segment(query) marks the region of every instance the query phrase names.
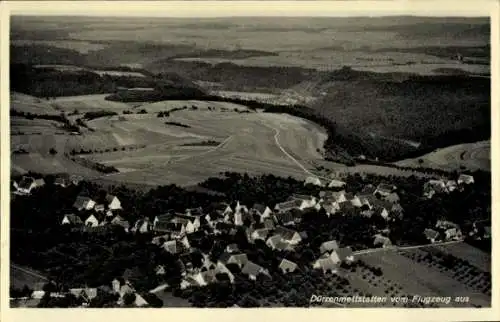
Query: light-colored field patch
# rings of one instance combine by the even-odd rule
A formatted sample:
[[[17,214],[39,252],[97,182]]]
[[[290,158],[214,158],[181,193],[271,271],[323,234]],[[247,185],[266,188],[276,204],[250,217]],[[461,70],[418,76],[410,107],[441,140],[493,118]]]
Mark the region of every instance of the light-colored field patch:
[[[458,243],[447,245],[437,246],[436,248],[444,252],[467,261],[472,265],[476,267],[485,272],[491,272],[491,255],[479,249],[468,244],[463,242],[464,243]]]
[[[55,104],[59,108],[64,111],[68,112],[72,112],[77,109],[79,113],[98,110],[114,111],[118,113],[122,113],[122,111],[130,109],[129,105],[125,103],[109,101],[104,98],[111,94],[97,94],[95,95],[87,95],[75,96],[59,97],[49,100],[50,103]]]
[[[470,169],[479,169],[489,171],[491,170],[491,156],[490,158],[491,145],[490,141],[481,141],[479,142],[455,145],[441,149],[435,151],[417,158],[403,160],[396,163],[397,165],[404,166],[421,166],[434,168],[451,169],[459,169],[461,166]],[[423,160],[422,164],[419,160]]]
[[[11,43],[16,46],[42,45],[50,46],[65,49],[74,50],[79,52],[83,54],[86,54],[92,51],[97,51],[106,48],[106,45],[100,44],[84,41],[58,40],[53,41],[43,40],[12,40]]]

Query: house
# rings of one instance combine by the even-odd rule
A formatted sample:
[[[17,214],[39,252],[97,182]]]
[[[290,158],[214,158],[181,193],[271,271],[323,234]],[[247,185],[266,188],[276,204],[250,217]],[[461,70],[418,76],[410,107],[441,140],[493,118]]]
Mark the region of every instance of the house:
[[[225,252],[218,258],[218,263],[225,265],[231,264],[235,264],[242,268],[248,261],[247,255],[244,253],[233,254],[226,252]]]
[[[334,240],[330,240],[332,241],[327,241],[322,243],[320,246],[320,253],[322,254],[336,250],[340,249],[336,241]]]
[[[200,217],[196,216],[184,215],[180,214],[176,214],[171,218],[169,222],[177,225],[179,224],[183,226],[183,229],[187,235],[195,232],[201,227]]]
[[[328,188],[341,188],[345,186],[346,184],[345,182],[338,180],[334,179],[330,181],[328,185]]]
[[[358,207],[354,205],[350,202],[348,201],[339,204],[339,212],[343,213],[344,214],[349,213],[353,211],[357,210]],[[361,207],[361,203],[360,205],[359,207]]]
[[[282,251],[284,250],[293,251],[293,245],[289,243],[284,240],[283,239],[281,235],[273,235],[267,239],[266,244],[268,247],[274,250]]]
[[[379,200],[375,195],[371,194],[361,193],[363,194],[356,194],[356,196],[359,200],[361,202],[362,206],[367,206],[368,208],[369,209],[373,209],[372,208],[377,202]]]
[[[279,213],[284,213],[292,210],[293,209],[297,209],[301,210],[307,208],[307,202],[303,200],[289,200],[284,202],[276,204],[274,210]]]
[[[430,180],[424,184],[424,197],[426,197],[430,199],[436,193],[444,193],[448,192],[445,181],[440,179],[438,180],[432,179]]]
[[[335,260],[331,258],[328,254],[325,254],[325,255],[318,259],[313,263],[313,269],[320,269],[325,273],[334,273],[337,271],[338,265],[340,261],[335,262]]]
[[[343,189],[342,191],[335,192],[331,192],[331,196],[335,201],[336,202],[340,204],[341,203],[348,201],[346,197],[346,193]]]
[[[272,213],[272,211],[269,207],[262,204],[255,203],[252,208],[253,212],[259,216],[260,216],[261,220],[261,222],[263,222],[265,218],[269,218]]]
[[[63,187],[64,188],[69,187],[72,183],[72,182],[69,175],[59,174],[61,175],[57,175],[54,180],[54,185]]]
[[[174,255],[177,254],[183,253],[185,250],[184,246],[183,245],[179,240],[175,239],[176,240],[170,240],[165,242],[162,246],[166,251]]]
[[[64,217],[61,224],[64,225],[66,224],[71,225],[79,225],[83,224],[83,222],[80,217],[79,217],[74,214],[68,214],[64,216]]]
[[[375,212],[373,213],[379,215],[383,218],[387,220],[389,219],[389,215],[391,210],[392,210],[393,206],[394,205],[389,202],[384,200],[377,200],[373,202],[375,203],[374,204],[371,209]]]
[[[455,228],[459,229],[459,225],[450,221],[444,220],[438,220],[436,223],[435,228],[440,229],[446,230],[447,229],[451,228]]]
[[[69,293],[73,295],[77,298],[83,300],[84,303],[88,305],[91,301],[93,299],[98,296],[97,295],[97,289],[95,288],[71,288],[73,289],[69,289]]]
[[[395,192],[393,192],[387,195],[383,198],[384,200],[389,202],[393,204],[398,204],[400,200],[399,195]]]
[[[265,275],[269,276],[269,272],[267,270],[260,266],[250,261],[248,261],[243,267],[241,272],[246,275],[252,280],[256,280],[258,275]]]
[[[295,200],[299,200],[305,202],[303,203],[303,207],[302,209],[308,208],[312,208],[316,206],[318,201],[316,197],[308,195],[294,194],[287,199],[290,201]]]
[[[445,239],[449,241],[450,240],[460,240],[462,236],[461,230],[457,228],[448,228],[450,229],[446,229],[444,233],[445,233]]]
[[[462,185],[473,184],[474,182],[474,177],[470,175],[464,174],[460,174],[458,179],[457,181],[458,185]]]
[[[85,210],[89,210],[93,209],[96,203],[95,201],[90,198],[86,196],[78,196],[75,201],[73,205],[73,207],[80,211]]]
[[[424,234],[427,239],[432,243],[433,243],[437,241],[439,236],[439,232],[435,230],[427,228],[424,230]]]
[[[151,231],[151,223],[149,219],[149,218],[145,217],[147,218],[140,219],[137,221],[132,229],[132,231],[139,233],[146,233]]]
[[[107,222],[104,220],[104,216],[101,214],[95,213],[97,214],[92,214],[88,216],[84,223],[86,227],[96,227],[104,225]]]
[[[296,245],[302,241],[302,237],[298,232],[288,228],[281,226],[277,226],[273,234],[281,236],[284,241],[292,245]]]
[[[378,185],[374,193],[376,195],[386,196],[392,193],[396,188],[395,186],[383,183],[382,183]]]
[[[280,264],[279,267],[280,270],[285,274],[294,272],[298,267],[299,266],[295,263],[286,259],[283,259]]]
[[[116,215],[110,222],[111,224],[117,226],[121,226],[127,233],[129,230],[130,226],[129,222],[124,219],[119,215]]]
[[[19,182],[20,183],[14,182],[14,186],[19,194],[30,194],[32,190],[36,188],[44,185],[44,183],[43,179],[35,180],[34,178],[25,176],[24,178],[23,176]]]
[[[185,210],[185,216],[190,217],[194,219],[197,218],[201,218],[204,214],[203,209],[200,207],[196,208],[189,208]]]
[[[270,232],[270,229],[264,228],[260,228],[262,229],[257,229],[251,232],[250,231],[249,237],[250,235],[249,240],[250,242],[254,242],[259,239],[261,240],[265,240]]]
[[[275,228],[275,220],[274,222],[273,218],[265,218],[263,223],[264,227],[264,228],[269,229],[271,230]]]
[[[290,225],[294,225],[301,222],[302,220],[302,211],[297,209],[293,209],[286,212],[280,212],[274,215],[275,221],[280,224],[284,226]]]
[[[342,205],[347,203],[351,203],[354,207],[361,207],[362,205],[361,201],[358,197],[351,193],[347,193],[346,192],[345,197],[347,201],[339,204]]]
[[[374,247],[380,247],[384,248],[389,247],[393,244],[392,243],[388,237],[383,236],[380,234],[376,234],[374,237],[374,241],[373,243]]]
[[[458,188],[458,185],[456,181],[454,180],[448,180],[446,183],[446,188],[448,192],[452,192]]]
[[[310,184],[318,186],[322,186],[324,185],[318,177],[316,177],[310,176],[312,177],[307,177],[304,183],[304,185],[306,185]]]
[[[110,194],[107,194],[105,200],[106,198],[106,201],[108,209],[115,210],[121,209],[121,203],[119,199],[115,196]]]
[[[336,204],[323,204],[322,207],[325,211],[328,216],[332,215],[336,213],[340,210],[340,206],[339,205],[335,203]]]
[[[370,195],[368,194],[374,195],[376,193],[377,189],[374,185],[370,184],[368,184],[364,186],[361,191],[360,194],[365,195]]]

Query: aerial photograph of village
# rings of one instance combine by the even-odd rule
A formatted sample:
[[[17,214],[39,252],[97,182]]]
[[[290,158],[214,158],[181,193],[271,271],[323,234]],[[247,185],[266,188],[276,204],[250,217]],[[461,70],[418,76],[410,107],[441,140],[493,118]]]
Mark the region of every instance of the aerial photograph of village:
[[[98,17],[81,14],[77,16],[11,15],[10,20],[10,184],[10,217],[9,302],[11,308],[248,308],[260,307],[399,308],[488,308],[492,307],[491,234],[492,192],[491,184],[490,17],[363,16],[359,17],[250,17],[183,18],[169,17]]]

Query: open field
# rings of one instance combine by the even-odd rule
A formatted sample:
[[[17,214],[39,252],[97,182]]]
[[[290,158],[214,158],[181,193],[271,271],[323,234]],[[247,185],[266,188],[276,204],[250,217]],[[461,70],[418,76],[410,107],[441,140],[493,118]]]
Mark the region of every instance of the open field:
[[[16,288],[23,288],[25,284],[32,289],[36,286],[44,285],[48,280],[46,277],[35,271],[28,268],[19,266],[11,263],[9,266],[10,272],[10,285]]]
[[[422,166],[431,168],[448,169],[458,169],[462,166],[471,169],[479,169],[489,171],[491,170],[491,144],[489,140],[474,143],[462,144],[452,146],[441,149],[435,151],[414,159],[408,159],[396,162],[397,165],[404,166]],[[420,160],[424,161],[421,163],[418,161]]]
[[[452,244],[440,246],[435,246],[438,250],[452,255],[467,261],[474,266],[481,270],[485,272],[491,272],[491,255],[481,250],[466,243],[455,243],[457,244]]]
[[[387,284],[396,288],[400,294],[408,295],[410,299],[415,295],[426,296],[431,296],[452,297],[451,306],[460,307],[469,307],[473,305],[480,305],[483,307],[491,307],[491,297],[468,286],[460,281],[455,279],[435,266],[430,266],[418,261],[413,260],[395,251],[382,252],[360,255],[359,258],[372,266],[381,267],[384,278],[391,280]],[[452,299],[456,296],[470,297],[469,303],[454,303]]]
[[[10,109],[15,111],[27,113],[38,114],[57,115],[61,113],[52,105],[50,101],[32,96],[20,93],[15,92],[11,92],[10,99]]]
[[[281,176],[291,176],[303,179],[309,174],[300,164],[308,165],[310,160],[321,160],[323,144],[327,136],[322,128],[308,121],[284,114],[260,113],[240,113],[248,109],[241,105],[219,102],[183,101],[169,101],[143,105],[140,109],[145,109],[148,114],[131,114],[102,117],[86,122],[93,132],[85,132],[81,135],[55,134],[52,124],[41,120],[14,119],[13,130],[26,131],[33,125],[42,124],[41,134],[12,136],[11,149],[25,148],[31,154],[13,155],[12,168],[21,173],[30,170],[42,172],[62,172],[67,168],[68,172],[81,172],[94,179],[117,182],[152,185],[174,183],[187,186],[193,185],[211,176],[216,176],[228,170],[256,174],[272,173]],[[102,110],[119,112],[126,109],[126,104],[105,101],[102,94],[86,96],[59,98],[54,101],[66,111],[83,111]],[[80,156],[119,169],[120,173],[104,175],[97,174],[93,171],[83,171],[81,166],[61,154],[84,149],[92,154]],[[220,142],[219,146],[184,146],[210,140]],[[157,113],[184,107],[188,108],[174,111],[167,117],[158,117]],[[60,153],[54,156],[47,154],[52,147]],[[186,125],[182,127],[164,123],[165,121]]]
[[[182,185],[192,185],[211,176],[216,176],[228,170],[256,174],[271,173],[282,176],[292,176],[304,179],[307,174],[277,146],[274,137],[276,128],[281,128],[280,144],[301,160],[320,159],[321,155],[317,152],[326,136],[317,126],[312,132],[312,125],[302,120],[284,115],[261,113],[240,114],[232,112],[211,112],[198,110],[196,111],[177,111],[168,119],[191,126],[187,129],[165,126],[158,122],[156,117],[135,122],[133,126],[147,127],[149,131],[157,131],[163,135],[169,135],[170,139],[163,144],[157,144],[136,152],[101,154],[90,156],[93,160],[119,168],[126,168],[127,172],[103,176],[103,180],[124,181],[136,183],[145,182],[153,184],[164,184],[170,182]],[[213,147],[187,147],[179,145],[189,142],[195,142],[203,139],[219,140],[221,145]],[[302,140],[295,140],[298,136]]]

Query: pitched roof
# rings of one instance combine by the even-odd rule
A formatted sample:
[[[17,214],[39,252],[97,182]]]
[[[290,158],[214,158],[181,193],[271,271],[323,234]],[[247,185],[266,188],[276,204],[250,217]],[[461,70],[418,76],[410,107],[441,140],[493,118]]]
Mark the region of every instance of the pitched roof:
[[[196,208],[190,208],[186,209],[186,214],[187,216],[196,217],[200,217],[204,215],[203,209],[200,207]]]
[[[321,180],[317,177],[307,177],[304,183],[305,184],[311,184],[318,185],[322,185],[322,184]]]
[[[314,197],[310,195],[298,194],[293,194],[290,197],[291,200],[305,200],[307,201],[313,199]]]
[[[278,203],[275,207],[275,209],[277,209],[281,211],[285,211],[290,210],[295,208],[299,208],[302,204],[302,200],[297,199],[293,199],[293,200],[286,201],[281,203]]]
[[[340,208],[340,212],[341,210],[342,212],[352,210],[357,208],[352,204],[352,203],[348,201],[349,202],[343,202],[339,204]]]
[[[292,272],[296,270],[298,266],[293,262],[286,259],[283,259],[280,264],[279,267],[282,271],[287,272],[285,271]]]
[[[74,209],[75,208],[81,209],[79,208],[85,208],[87,203],[91,201],[92,201],[92,199],[86,196],[77,196],[77,197],[73,205]]]
[[[115,198],[119,199],[115,196],[110,194],[107,194],[105,198],[106,202],[111,203]]]
[[[253,205],[252,209],[257,210],[260,214],[264,213],[267,207],[268,206],[261,204],[257,203]]]
[[[252,234],[256,236],[258,238],[263,238],[263,239],[267,237],[270,231],[270,229],[264,228],[260,228],[262,229],[257,229],[252,232]]]
[[[250,261],[248,261],[244,266],[241,271],[243,274],[256,276],[262,272],[263,270],[264,272],[264,268]]]
[[[430,239],[434,239],[438,237],[439,236],[439,232],[436,231],[432,229],[426,228],[424,231],[424,235],[428,238]]]
[[[392,193],[384,197],[384,199],[392,203],[396,203],[399,202],[400,199],[398,194],[395,192]]]
[[[284,240],[289,240],[293,239],[294,235],[299,233],[296,231],[282,226],[278,226],[277,228],[276,226],[275,233],[276,235],[280,235]]]
[[[29,189],[31,186],[35,181],[35,179],[31,177],[24,176],[19,182],[18,185],[19,188],[25,189]]]
[[[332,241],[327,241],[322,243],[320,246],[320,253],[322,254],[326,252],[330,252],[330,251],[339,249],[339,247],[336,241],[334,240],[330,240]]]
[[[265,218],[263,223],[265,228],[269,229],[273,229],[275,228],[275,224],[273,219],[269,218]]]
[[[319,258],[316,262],[323,271],[334,270],[337,268],[337,264],[329,257],[322,257],[324,258]]]
[[[385,200],[375,199],[372,205],[372,206],[377,209],[385,209],[388,211],[390,211],[391,210],[393,206],[392,203],[389,202]]]
[[[362,189],[360,193],[363,194],[371,194],[375,193],[375,192],[377,188],[371,184],[367,184],[369,185],[365,185]]]
[[[381,235],[380,234],[375,235],[374,243],[373,241],[374,246],[381,245],[391,245],[391,242],[389,238]]]
[[[81,219],[81,218],[74,214],[67,214],[65,216],[71,224],[81,224],[84,222]]]
[[[344,198],[346,194],[345,190],[340,190],[342,191],[337,191],[331,192],[331,196],[337,200],[341,197],[344,196]]]
[[[164,245],[163,244],[164,249],[172,254],[176,254],[182,252],[183,248],[181,243],[177,240],[168,240],[170,241],[166,241]]]
[[[377,191],[383,192],[384,193],[388,193],[386,194],[393,192],[395,186],[383,183],[380,183],[377,187]]]
[[[333,188],[338,188],[342,187],[346,185],[346,183],[342,181],[333,179],[333,181],[332,179],[328,185],[328,187]]]
[[[345,199],[348,201],[352,200],[355,197],[353,193],[347,192],[345,194],[344,192]]]
[[[474,177],[470,175],[464,174],[460,174],[458,180],[456,181],[467,182],[472,182],[474,181]]]

